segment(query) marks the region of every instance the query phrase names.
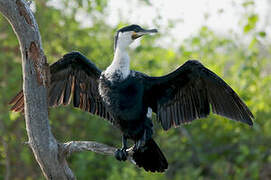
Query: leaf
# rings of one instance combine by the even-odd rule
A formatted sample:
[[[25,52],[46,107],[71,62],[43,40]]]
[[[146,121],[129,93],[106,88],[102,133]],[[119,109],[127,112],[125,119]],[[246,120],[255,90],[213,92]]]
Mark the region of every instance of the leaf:
[[[248,1],[241,4],[243,5],[241,6],[245,7],[250,6],[255,4],[254,1]]]
[[[266,37],[266,32],[262,31],[258,33],[259,36],[263,38]]]
[[[257,23],[259,19],[258,15],[256,14],[252,14],[254,15],[249,16],[247,24],[245,25],[243,31],[245,32],[243,33],[247,33],[249,32],[255,28]]]

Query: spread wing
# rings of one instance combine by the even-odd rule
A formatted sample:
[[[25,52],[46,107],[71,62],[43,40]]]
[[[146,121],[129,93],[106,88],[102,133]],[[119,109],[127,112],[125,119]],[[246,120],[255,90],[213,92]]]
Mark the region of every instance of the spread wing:
[[[84,56],[78,52],[72,52],[65,55],[59,60],[50,66],[51,81],[50,84],[48,98],[50,108],[51,107],[70,104],[72,98],[73,100],[73,106],[101,117],[109,120],[112,122],[113,119],[109,113],[106,109],[100,96],[98,92],[98,80],[100,76],[101,72],[93,63]],[[24,112],[24,98],[23,91],[20,91],[17,96],[16,96],[11,100],[10,104],[13,104],[11,110],[18,112]]]
[[[190,122],[196,119],[203,118],[210,114],[210,110],[212,107],[212,112],[229,118],[238,121],[253,125],[252,119],[253,115],[248,108],[229,85],[228,85],[219,77],[214,73],[205,67],[199,62],[194,60],[190,60],[173,72],[165,76],[159,77],[150,77],[144,76],[144,81],[146,85],[145,95],[148,106],[152,108],[155,113],[157,113],[158,119],[161,123],[163,129],[167,130],[173,126],[175,127],[181,124]]]

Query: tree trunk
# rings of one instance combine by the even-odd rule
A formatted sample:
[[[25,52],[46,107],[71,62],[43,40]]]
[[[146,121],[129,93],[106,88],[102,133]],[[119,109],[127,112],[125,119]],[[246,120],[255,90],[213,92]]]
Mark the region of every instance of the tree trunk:
[[[59,147],[57,142],[51,132],[48,119],[47,90],[46,86],[47,86],[48,72],[47,74],[48,67],[42,47],[40,33],[32,12],[26,2],[22,0],[0,0],[0,11],[5,16],[12,26],[16,34],[19,41],[22,58],[23,78],[24,82],[23,84],[25,107],[25,116],[27,133],[29,138],[29,144],[32,149],[36,159],[40,166],[44,175],[48,179],[75,179],[73,174],[66,164],[65,159],[59,159]]]
[[[47,88],[49,85],[49,68],[43,50],[39,30],[33,14],[27,3],[23,0],[0,0],[0,11],[6,18],[12,26],[14,31],[16,34],[19,41],[22,58],[23,78],[24,82],[23,87],[24,96],[26,128],[29,140],[28,144],[29,144],[42,171],[46,179],[63,179],[65,180],[76,179],[73,173],[68,166],[66,159],[67,156],[74,152],[86,151],[91,151],[108,155],[114,155],[116,148],[92,141],[75,141],[64,143],[58,143],[51,132],[48,117]],[[128,151],[128,160],[133,163],[132,156],[132,147]]]

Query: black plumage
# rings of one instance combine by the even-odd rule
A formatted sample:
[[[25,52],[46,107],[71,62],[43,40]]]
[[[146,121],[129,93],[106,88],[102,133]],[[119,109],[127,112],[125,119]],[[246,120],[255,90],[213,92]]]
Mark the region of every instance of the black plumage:
[[[210,105],[213,112],[231,119],[243,122],[253,126],[252,118],[254,118],[252,114],[248,108],[233,90],[230,86],[226,84],[223,80],[214,73],[205,67],[199,62],[195,60],[190,60],[173,72],[165,76],[159,77],[151,77],[145,76],[144,80],[147,85],[146,92],[148,99],[149,105],[158,116],[158,121],[161,122],[162,127],[166,130],[173,126],[177,126],[184,123],[187,123],[193,120],[206,117],[210,112]]]
[[[238,121],[253,125],[252,120],[253,116],[249,109],[232,89],[220,78],[214,73],[202,65],[200,62],[193,60],[188,61],[173,72],[165,76],[159,77],[151,77],[139,72],[131,71],[128,77],[122,79],[119,72],[116,71],[109,80],[102,71],[97,68],[94,63],[78,52],[72,52],[65,55],[58,61],[50,66],[51,80],[49,88],[49,106],[51,107],[70,104],[72,98],[74,106],[108,120],[122,131],[123,135],[123,149],[116,151],[116,158],[120,160],[126,160],[127,138],[131,139],[135,141],[134,152],[133,157],[138,166],[143,168],[148,171],[154,171],[163,172],[168,166],[167,160],[157,145],[152,138],[153,130],[153,125],[151,119],[146,116],[149,107],[157,114],[157,119],[165,130],[178,126],[209,115],[211,110],[215,113],[229,118]],[[24,112],[24,103],[23,93],[21,90],[18,95],[13,98],[11,102],[13,111]]]

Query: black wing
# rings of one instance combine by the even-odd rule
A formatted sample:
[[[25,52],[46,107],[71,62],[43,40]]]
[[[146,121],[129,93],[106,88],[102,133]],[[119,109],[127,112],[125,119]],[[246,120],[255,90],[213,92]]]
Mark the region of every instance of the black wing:
[[[65,55],[58,61],[51,65],[50,66],[50,75],[51,73],[49,92],[49,106],[53,107],[61,105],[66,105],[70,103],[73,96],[73,105],[83,110],[99,116],[109,120],[112,122],[112,117],[106,109],[100,96],[98,92],[98,80],[100,76],[101,72],[93,63],[84,56],[78,52],[72,52]],[[24,110],[23,92],[22,91],[14,98],[13,98],[10,104],[14,104],[11,110],[19,112],[23,112]]]
[[[155,113],[157,113],[158,119],[161,122],[163,129],[167,130],[173,126],[177,126],[181,124],[190,122],[195,119],[203,118],[210,114],[210,105],[214,113],[227,117],[231,119],[243,122],[253,126],[252,119],[253,115],[244,103],[233,90],[230,86],[226,84],[223,80],[214,73],[205,67],[199,62],[194,60],[190,60],[173,72],[165,76],[159,77],[150,77],[144,76],[144,81],[146,84],[145,98],[148,106],[152,108]]]

